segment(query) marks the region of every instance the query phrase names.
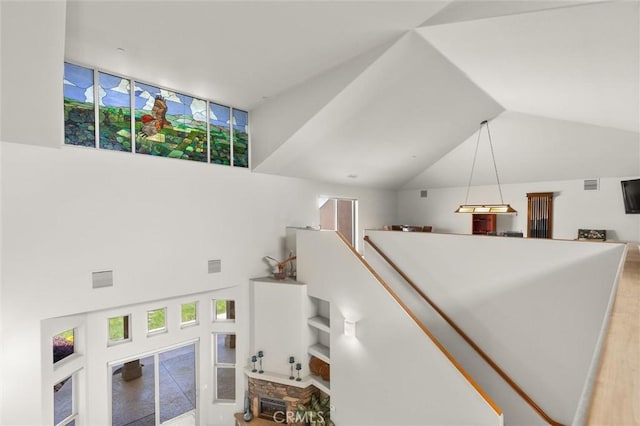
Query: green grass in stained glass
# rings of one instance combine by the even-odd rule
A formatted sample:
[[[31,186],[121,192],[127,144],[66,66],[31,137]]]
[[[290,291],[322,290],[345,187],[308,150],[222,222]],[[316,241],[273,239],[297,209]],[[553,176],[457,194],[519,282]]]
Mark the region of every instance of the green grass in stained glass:
[[[131,152],[132,147],[131,128],[131,119],[130,80],[105,73],[98,72],[99,90],[99,145],[101,149]]]
[[[210,143],[211,147],[210,158],[210,163],[217,164],[230,165],[231,162],[230,157],[231,148],[230,143],[230,108],[225,106],[219,105],[214,103],[210,103]]]
[[[64,130],[65,144],[76,145],[90,147],[95,147],[95,123],[94,100],[93,69],[91,69],[68,63],[64,63],[64,79],[63,83],[64,103]]]
[[[248,130],[248,112],[233,109],[233,165],[236,167],[249,167],[248,155],[249,151]]]
[[[207,162],[206,101],[137,82],[134,90],[135,96],[135,128],[136,134],[135,141],[137,153],[203,162]]]

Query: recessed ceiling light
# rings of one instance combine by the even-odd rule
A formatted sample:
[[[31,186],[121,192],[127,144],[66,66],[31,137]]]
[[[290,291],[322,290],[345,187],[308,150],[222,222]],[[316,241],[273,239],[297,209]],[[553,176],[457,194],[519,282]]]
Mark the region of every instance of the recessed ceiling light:
[[[350,174],[348,175],[347,176],[347,177],[353,179],[355,179],[359,176],[356,174]]]

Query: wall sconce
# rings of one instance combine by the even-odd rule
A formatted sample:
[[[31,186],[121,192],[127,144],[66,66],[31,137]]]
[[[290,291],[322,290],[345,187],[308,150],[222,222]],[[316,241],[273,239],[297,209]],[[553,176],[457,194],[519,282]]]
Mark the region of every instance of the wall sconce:
[[[344,322],[344,335],[348,337],[356,337],[356,322],[345,319]]]

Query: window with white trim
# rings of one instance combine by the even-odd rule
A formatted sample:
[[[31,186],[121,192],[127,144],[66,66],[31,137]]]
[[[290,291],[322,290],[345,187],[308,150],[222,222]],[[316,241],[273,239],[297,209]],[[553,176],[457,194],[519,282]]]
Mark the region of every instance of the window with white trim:
[[[214,398],[216,402],[235,402],[236,398],[236,333],[213,333],[214,355]]]
[[[130,315],[124,315],[122,316],[113,317],[108,319],[108,344],[111,345],[126,342],[131,340],[130,329],[131,331],[130,319]]]
[[[155,334],[165,332],[167,331],[166,320],[166,308],[161,308],[153,310],[147,311],[147,334]]]
[[[181,324],[183,327],[198,324],[198,302],[195,301],[193,302],[181,304]]]
[[[75,426],[78,415],[77,408],[74,374],[59,382],[53,386],[54,408],[54,424],[57,426]]]

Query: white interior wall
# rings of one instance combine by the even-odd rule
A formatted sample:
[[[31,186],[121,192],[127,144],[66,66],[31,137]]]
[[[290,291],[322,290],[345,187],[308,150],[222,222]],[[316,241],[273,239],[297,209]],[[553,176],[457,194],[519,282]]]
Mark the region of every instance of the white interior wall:
[[[8,141],[50,146],[57,146],[62,143],[64,118],[63,109],[59,107],[63,98],[63,61],[64,56],[66,0],[54,1],[3,1],[3,18],[1,29],[4,41],[1,47],[2,65],[0,76],[2,83],[2,95],[1,99],[3,113],[0,117],[0,141]]]
[[[55,149],[20,144],[2,143],[3,290],[1,306],[3,327],[3,416],[0,423],[16,425],[42,424],[42,412],[32,408],[42,406],[40,352],[23,349],[40,347],[40,320],[236,286],[240,303],[248,300],[249,278],[266,275],[268,268],[261,260],[264,255],[283,256],[285,226],[318,226],[317,196],[326,195],[359,199],[359,229],[381,226],[394,220],[395,196],[393,192],[324,185],[296,179],[257,174],[243,169],[75,147]],[[93,290],[91,286],[91,271],[114,269],[114,287]],[[222,273],[207,274],[207,259],[221,259]],[[90,404],[104,403],[91,399]],[[246,336],[249,330],[239,329]],[[15,318],[21,318],[17,328]]]
[[[0,70],[3,70],[3,54],[5,50],[3,44],[4,37],[3,36],[3,28],[5,28],[2,11],[4,3],[0,2]],[[0,244],[0,301],[3,299],[2,294],[3,285],[2,272],[2,244]],[[3,80],[0,74],[0,116],[2,118]],[[0,342],[3,338],[2,307],[2,303],[0,303]],[[0,195],[0,241],[2,241],[2,198]],[[0,384],[0,420],[2,419],[3,407],[2,398],[3,390],[3,386]],[[0,367],[0,383],[3,383],[3,369]],[[0,365],[4,365],[2,351],[0,351]],[[0,135],[2,135],[2,119],[0,119]],[[2,148],[0,143],[0,162],[1,164]],[[0,173],[0,189],[2,185],[1,174]]]
[[[530,192],[554,192],[553,217],[553,239],[576,239],[578,229],[606,229],[608,240],[636,242],[640,241],[640,215],[625,214],[620,181],[634,177],[611,178],[600,178],[600,189],[596,191],[583,191],[583,180],[557,181],[502,185],[503,199],[518,211],[517,215],[498,215],[497,226],[498,231],[522,231],[526,237],[527,225],[527,201],[526,194]],[[398,192],[398,218],[401,223],[416,225],[433,225],[433,232],[471,234],[471,215],[453,213],[456,208],[465,201],[466,187],[428,189],[428,198],[420,198],[420,190],[402,190]],[[497,185],[470,187],[469,204],[495,203],[500,201]]]
[[[273,373],[290,376],[289,356],[294,356],[296,363],[302,363],[301,375],[305,377],[308,373],[307,353],[308,329],[306,320],[310,315],[310,305],[307,295],[306,285],[298,283],[276,282],[269,280],[254,280],[252,284],[252,328],[253,337],[250,343],[250,356],[262,350],[264,354],[263,361],[263,370],[268,373]]]
[[[572,424],[589,378],[597,367],[592,361],[600,351],[601,338],[625,252],[625,244],[584,242],[379,231],[369,231],[370,238],[451,318],[554,419],[564,424]],[[505,411],[505,424],[539,424],[540,419],[517,399],[492,371],[434,314],[424,316],[417,309],[417,313],[478,381],[483,387],[497,393],[491,394]],[[388,265],[372,254],[373,250],[367,244],[366,257],[383,276],[404,285],[389,269]]]
[[[335,407],[332,417],[336,424],[353,425],[405,425],[428,424],[457,425],[467,424],[480,425],[502,425],[502,418],[406,313],[334,232],[300,230],[298,234],[298,278],[307,284],[309,295],[330,301],[331,404]],[[356,338],[348,337],[343,334],[344,319],[356,322]]]

